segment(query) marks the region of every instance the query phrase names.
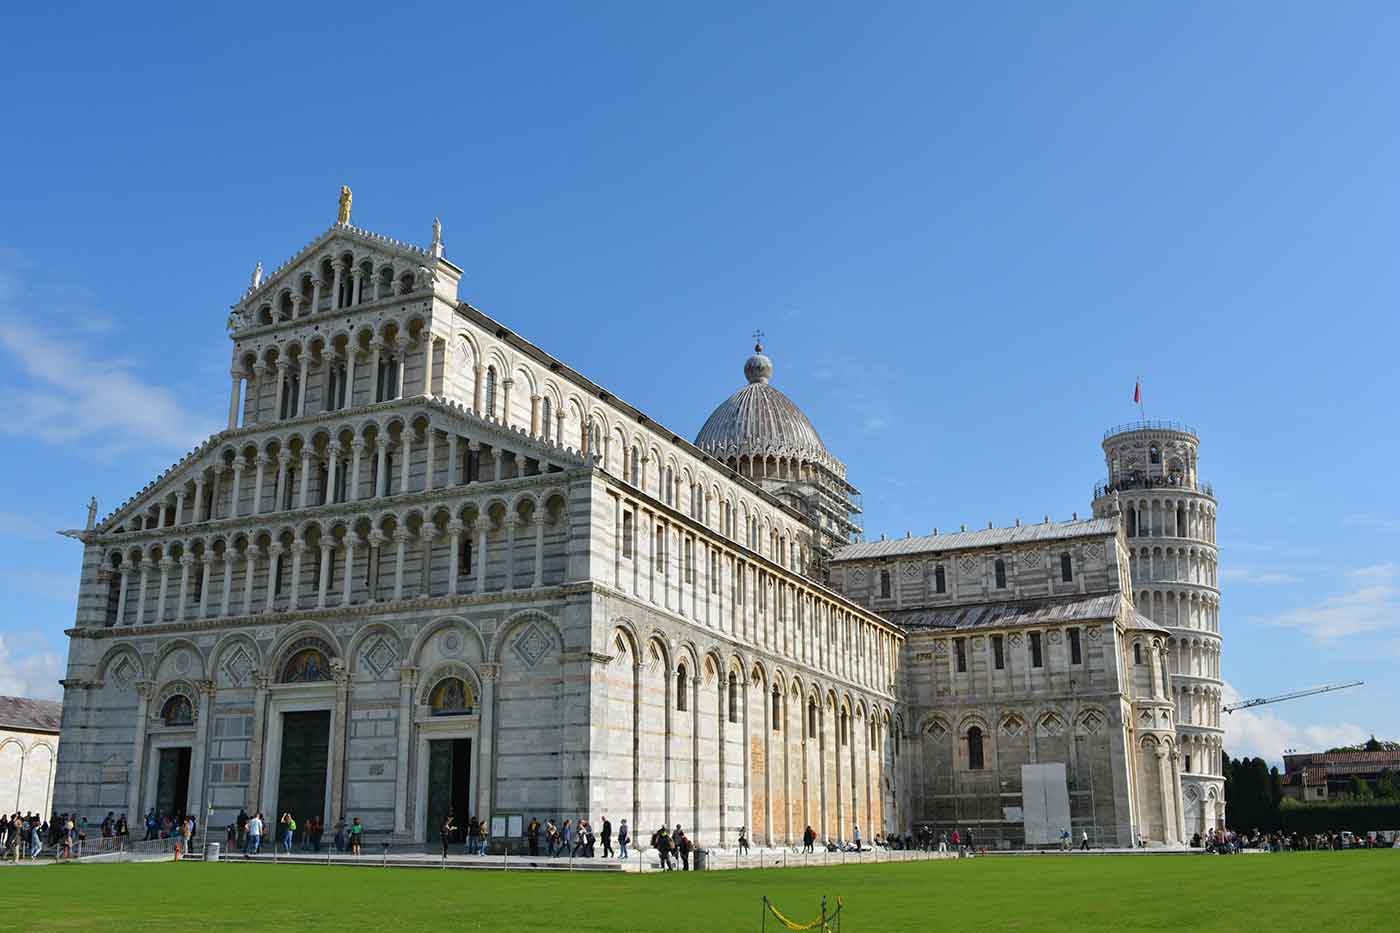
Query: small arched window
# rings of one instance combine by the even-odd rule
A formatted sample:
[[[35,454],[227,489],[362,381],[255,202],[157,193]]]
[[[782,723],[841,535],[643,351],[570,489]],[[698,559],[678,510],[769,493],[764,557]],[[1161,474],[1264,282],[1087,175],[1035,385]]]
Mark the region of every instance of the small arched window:
[[[1135,508],[1129,506],[1125,513],[1125,519],[1126,529],[1125,533],[1126,537],[1133,537],[1137,536],[1137,516]]]
[[[891,595],[891,580],[889,570],[881,570],[880,575],[880,594],[881,598],[889,598]]]
[[[983,733],[979,726],[973,726],[968,729],[967,735],[968,755],[968,770],[984,770]]]
[[[843,709],[841,714],[840,723],[840,744],[845,747],[849,741],[849,713]]]
[[[738,723],[738,688],[736,675],[732,672],[728,675],[727,688],[728,695],[727,700],[727,716],[730,723]]]
[[[485,410],[487,418],[494,418],[495,414],[497,375],[494,365],[488,367],[486,375],[485,398]]]
[[[667,466],[665,470],[664,479],[663,500],[669,505],[675,505],[675,489],[674,472],[672,467]]]
[[[1134,663],[1138,665],[1143,664],[1143,658],[1141,644],[1139,643],[1134,643]]]
[[[1161,455],[1160,448],[1154,445],[1150,448],[1149,457],[1149,462],[1155,465],[1161,463]]]
[[[816,701],[811,698],[808,708],[808,736],[814,739],[817,735],[817,727],[818,717]]]
[[[935,569],[935,592],[941,594],[946,592],[946,575],[944,565],[938,564]]]
[[[688,680],[685,665],[678,666],[676,674],[676,709],[683,712],[688,710],[687,689]]]
[[[995,580],[995,585],[997,589],[1005,589],[1007,584],[1006,575],[1006,568],[1005,561],[999,558],[995,562],[994,566]]]
[[[773,685],[771,693],[771,728],[773,732],[781,732],[781,710],[782,698],[781,693],[777,685]]]
[[[544,440],[548,441],[552,440],[552,407],[550,398],[547,395],[542,401],[542,435]]]
[[[166,701],[161,710],[161,718],[167,726],[191,725],[194,721],[193,708],[189,698],[180,693],[171,697]]]
[[[1060,556],[1060,561],[1062,582],[1073,582],[1073,572],[1072,559],[1069,552],[1062,552]]]

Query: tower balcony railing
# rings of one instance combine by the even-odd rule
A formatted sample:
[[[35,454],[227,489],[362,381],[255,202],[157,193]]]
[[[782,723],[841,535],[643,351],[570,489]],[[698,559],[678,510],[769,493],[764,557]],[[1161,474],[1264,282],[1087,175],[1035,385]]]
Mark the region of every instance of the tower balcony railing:
[[[1154,430],[1169,431],[1187,434],[1199,441],[1199,436],[1194,426],[1181,422],[1166,420],[1151,420],[1143,419],[1138,421],[1117,425],[1107,430],[1102,438],[1106,440],[1116,435],[1142,430]]]
[[[1172,473],[1164,475],[1150,475],[1135,471],[1096,484],[1094,490],[1094,498],[1098,499],[1114,492],[1132,490],[1178,490],[1202,493],[1214,498],[1214,492],[1212,484],[1191,479],[1181,473]]]

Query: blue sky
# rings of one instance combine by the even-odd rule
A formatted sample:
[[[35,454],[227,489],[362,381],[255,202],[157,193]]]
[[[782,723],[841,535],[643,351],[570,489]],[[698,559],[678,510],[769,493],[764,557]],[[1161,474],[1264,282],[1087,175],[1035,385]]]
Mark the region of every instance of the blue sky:
[[[0,459],[0,692],[57,695],[81,549],[52,530],[80,525],[90,494],[108,511],[221,425],[230,355],[223,322],[257,261],[274,268],[333,222],[339,184],[354,187],[356,224],[424,243],[440,214],[450,258],[466,269],[462,295],[681,433],[692,435],[715,405],[740,385],[753,329],[763,328],[779,385],[803,406],[863,491],[869,535],[1087,514],[1105,427],[1134,418],[1132,386],[1142,376],[1147,415],[1193,422],[1203,436],[1201,473],[1219,492],[1226,680],[1247,697],[1353,677],[1366,688],[1235,715],[1231,749],[1256,754],[1400,732],[1400,497],[1395,493],[1397,303],[1400,12],[1390,4],[743,4],[510,4],[506,7],[240,4],[236,8],[74,5],[0,13],[12,42],[0,66],[7,104],[0,153],[0,389],[10,456]]]

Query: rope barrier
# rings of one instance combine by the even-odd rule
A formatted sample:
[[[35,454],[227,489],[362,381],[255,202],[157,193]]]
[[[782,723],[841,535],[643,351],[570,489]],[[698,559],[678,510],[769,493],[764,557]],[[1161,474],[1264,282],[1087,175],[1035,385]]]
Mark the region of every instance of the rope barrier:
[[[826,912],[826,898],[822,899],[822,911],[819,917],[808,923],[802,924],[792,920],[781,913],[765,895],[762,901],[766,910],[786,929],[794,931],[820,930],[824,933],[831,930],[839,930],[840,926],[839,917],[844,907],[844,898],[837,897],[837,910],[829,916]]]

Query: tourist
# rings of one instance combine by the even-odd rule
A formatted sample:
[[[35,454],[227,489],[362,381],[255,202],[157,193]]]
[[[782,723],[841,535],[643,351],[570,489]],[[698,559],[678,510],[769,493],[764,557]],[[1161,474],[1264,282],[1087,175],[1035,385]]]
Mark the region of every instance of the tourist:
[[[476,854],[476,846],[477,838],[480,832],[480,820],[474,815],[468,818],[466,830],[466,841],[465,854],[470,855]]]
[[[358,816],[354,818],[350,827],[350,834],[351,854],[357,856],[361,854],[362,839],[364,828]]]
[[[678,827],[676,836],[675,847],[679,853],[680,860],[684,871],[690,871],[690,857],[693,847],[691,840]]]
[[[1067,828],[1062,828],[1062,832],[1059,836],[1060,847],[1061,851],[1069,851],[1071,847],[1071,834]]]
[[[964,841],[969,855],[975,855],[976,853],[974,835],[973,830],[969,827],[967,830]]]
[[[343,816],[336,822],[336,832],[333,841],[335,848],[337,852],[345,852],[348,847],[349,841],[346,833],[346,829]]]
[[[236,826],[237,836],[236,843],[238,848],[242,849],[246,847],[246,836],[249,817],[245,809],[241,808],[236,821]]]
[[[958,830],[955,828],[951,835],[951,843],[954,849],[960,857],[963,853],[963,848],[961,842],[961,836]]]
[[[627,821],[624,817],[619,824],[618,838],[620,858],[623,860],[627,859],[627,846],[630,841],[630,836]]]
[[[813,853],[813,848],[816,834],[810,825],[807,825],[803,833],[803,853]]]
[[[194,817],[187,815],[181,825],[181,832],[183,841],[184,851],[188,856],[192,839],[196,831],[196,825]]]
[[[614,853],[612,846],[612,842],[613,830],[612,825],[606,815],[604,815],[600,837],[602,842],[603,850],[603,857],[608,858],[613,857]]]
[[[546,852],[549,857],[554,857],[559,843],[560,834],[553,818],[549,818],[546,822],[545,831]]]
[[[445,859],[448,855],[449,843],[452,835],[455,831],[456,827],[452,813],[450,810],[445,817],[440,828],[440,832],[442,851],[442,857]]]
[[[293,834],[295,827],[295,823],[290,813],[285,811],[279,821],[279,834],[283,851],[290,854],[292,850]],[[276,850],[276,843],[274,843],[274,853]]]
[[[652,837],[652,845],[658,853],[662,870],[668,871],[673,870],[670,859],[672,845],[670,836],[664,824]]]
[[[741,826],[738,831],[738,840],[739,852],[742,854],[747,854],[749,850],[749,842],[747,836],[747,826]]]
[[[938,848],[938,852],[945,854],[948,852],[948,848],[949,838],[947,832],[941,833]]]
[[[571,851],[571,858],[576,858],[581,850],[586,852],[589,833],[587,821],[580,820],[575,830],[575,841]]]
[[[112,849],[112,841],[114,833],[114,814],[110,810],[100,825],[100,833],[102,841],[101,847],[104,851]]]
[[[145,840],[148,841],[155,840],[158,836],[159,821],[156,815],[154,808],[151,808],[146,815],[145,822],[146,831]]]
[[[531,820],[526,829],[526,835],[529,855],[533,857],[539,854],[538,848],[539,838],[541,827],[536,817],[532,816]]]
[[[574,829],[570,819],[566,818],[560,830],[561,846],[560,844],[559,855],[572,846],[572,841],[574,833]]]
[[[124,850],[129,847],[129,825],[126,814],[122,814],[117,820],[116,829],[116,833],[118,840],[118,848]]]
[[[1082,851],[1088,851],[1090,847],[1089,844],[1089,838],[1087,830],[1082,830],[1080,850]]]
[[[256,812],[246,823],[246,830],[244,852],[245,860],[259,852],[263,822],[260,812]]]
[[[43,849],[43,836],[39,818],[37,814],[31,822],[30,841],[31,850],[30,855],[31,860],[37,859]]]
[[[862,839],[858,824],[853,823],[853,839],[855,847],[855,851],[858,853],[862,851]]]

